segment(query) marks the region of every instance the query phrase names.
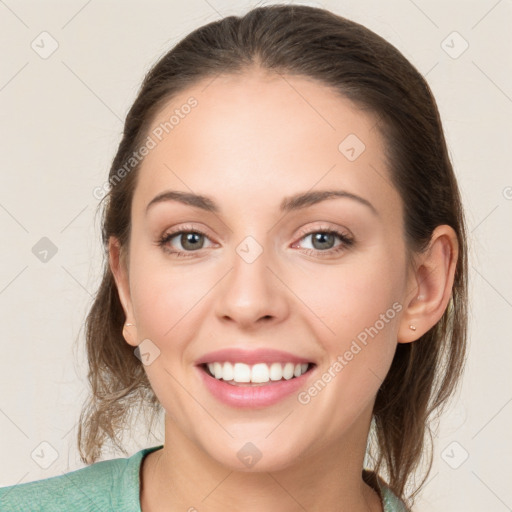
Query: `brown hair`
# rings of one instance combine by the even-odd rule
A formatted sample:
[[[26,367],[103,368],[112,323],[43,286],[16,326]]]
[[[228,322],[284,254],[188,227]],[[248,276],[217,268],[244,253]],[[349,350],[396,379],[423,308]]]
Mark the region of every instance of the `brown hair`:
[[[147,137],[150,124],[161,107],[176,95],[199,81],[219,74],[242,73],[253,67],[274,72],[312,78],[330,87],[379,119],[378,125],[385,144],[391,179],[403,200],[405,233],[408,253],[425,250],[437,225],[448,224],[455,230],[459,245],[459,255],[450,302],[440,321],[415,342],[399,344],[389,372],[377,393],[369,448],[375,471],[386,470],[391,489],[405,500],[406,483],[419,469],[422,456],[427,457],[428,467],[420,484],[414,486],[410,498],[414,497],[424,483],[432,464],[430,422],[433,411],[439,412],[453,392],[462,371],[465,356],[467,320],[467,254],[464,216],[458,189],[448,153],[438,110],[429,86],[420,74],[396,48],[365,27],[320,8],[288,5],[274,5],[253,9],[242,17],[231,16],[205,25],[192,32],[156,63],[146,76],[126,119],[123,136],[109,173],[110,188],[103,213],[102,238],[107,254],[109,237],[116,236],[125,252],[129,244],[131,204],[137,178],[138,164],[120,180],[118,172]],[[88,464],[100,456],[103,443],[108,438],[125,453],[117,438],[125,423],[126,415],[136,403],[151,407],[155,413],[161,410],[147,378],[143,366],[123,337],[122,330],[125,318],[107,258],[102,281],[86,321],[86,337],[91,395],[81,414],[78,437],[81,459]]]

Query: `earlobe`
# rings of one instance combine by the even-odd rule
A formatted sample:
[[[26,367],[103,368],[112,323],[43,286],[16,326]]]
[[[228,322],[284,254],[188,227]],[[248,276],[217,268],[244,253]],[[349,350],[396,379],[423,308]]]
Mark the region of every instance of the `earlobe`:
[[[400,324],[397,342],[404,343],[415,341],[428,331],[441,319],[450,301],[458,257],[458,243],[456,233],[449,225],[441,225],[434,230],[429,246],[424,253],[419,254],[416,260],[416,267],[409,281],[409,292],[406,296],[406,305]]]
[[[123,336],[128,344],[133,346],[135,347],[139,345],[138,341],[137,340],[137,336],[136,325],[129,322],[126,322],[123,327]]]
[[[126,266],[126,261],[121,250],[119,242],[115,237],[111,236],[109,240],[109,265],[115,281],[118,295],[126,317],[126,321],[123,327],[123,336],[128,343],[133,346],[137,346],[137,334],[132,305],[131,300],[128,274],[128,270]]]

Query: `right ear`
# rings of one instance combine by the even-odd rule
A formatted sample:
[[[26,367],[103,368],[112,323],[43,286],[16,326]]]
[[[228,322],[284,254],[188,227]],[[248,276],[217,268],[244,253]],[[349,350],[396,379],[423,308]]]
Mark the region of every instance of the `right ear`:
[[[124,311],[126,319],[125,323],[131,323],[131,326],[124,326],[123,331],[123,335],[125,339],[131,346],[138,346],[138,341],[136,322],[133,311],[129,282],[127,263],[125,253],[121,248],[119,240],[115,236],[110,236],[109,241],[109,265],[115,281],[120,301]]]

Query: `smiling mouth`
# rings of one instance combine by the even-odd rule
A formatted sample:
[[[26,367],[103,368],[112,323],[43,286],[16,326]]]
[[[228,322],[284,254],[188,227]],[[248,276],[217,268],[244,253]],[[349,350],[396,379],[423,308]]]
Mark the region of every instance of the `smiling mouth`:
[[[282,363],[278,362],[272,363],[259,363],[252,365],[248,365],[244,363],[218,362],[200,364],[199,367],[211,377],[234,386],[263,386],[297,378],[309,372],[316,366],[315,363]]]

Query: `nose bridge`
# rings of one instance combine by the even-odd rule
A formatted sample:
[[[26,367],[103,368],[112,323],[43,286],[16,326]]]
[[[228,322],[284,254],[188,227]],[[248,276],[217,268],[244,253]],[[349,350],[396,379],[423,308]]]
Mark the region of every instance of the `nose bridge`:
[[[271,269],[275,260],[273,252],[267,238],[260,243],[254,236],[246,236],[234,249],[231,272],[226,276],[216,308],[218,317],[228,317],[241,324],[249,324],[255,322],[264,317],[268,319],[272,318],[277,319],[282,318],[286,313],[286,299],[282,285]]]

